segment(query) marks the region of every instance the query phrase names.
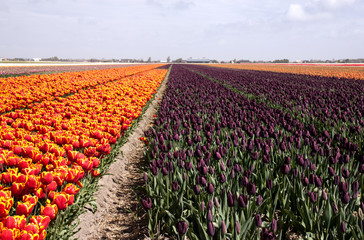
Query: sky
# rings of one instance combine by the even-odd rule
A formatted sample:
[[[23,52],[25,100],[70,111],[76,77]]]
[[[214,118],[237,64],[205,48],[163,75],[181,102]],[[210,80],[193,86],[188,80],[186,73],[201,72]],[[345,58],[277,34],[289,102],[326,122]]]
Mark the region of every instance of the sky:
[[[206,58],[220,61],[246,59],[254,61],[263,60],[267,61],[286,58],[291,61],[308,59],[330,59],[364,58],[364,0],[192,0],[10,0],[0,0],[0,57],[46,58],[56,56],[60,58],[91,58],[120,59],[125,58],[161,60],[183,58]]]

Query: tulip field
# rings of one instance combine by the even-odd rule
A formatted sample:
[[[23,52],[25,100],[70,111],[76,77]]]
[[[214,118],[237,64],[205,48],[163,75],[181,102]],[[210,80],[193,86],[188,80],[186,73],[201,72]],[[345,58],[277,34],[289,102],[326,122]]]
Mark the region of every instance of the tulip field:
[[[51,73],[72,72],[96,70],[115,68],[118,68],[127,66],[131,66],[132,64],[125,65],[115,64],[108,64],[100,65],[96,64],[92,65],[86,65],[70,64],[68,65],[52,65],[44,66],[40,65],[26,66],[12,66],[0,65],[0,78],[20,76],[29,75]]]
[[[20,76],[0,79],[0,216],[0,240],[23,239],[68,239],[72,234],[71,227],[85,204],[92,200],[92,193],[96,191],[94,178],[100,175],[111,162],[117,151],[121,140],[132,124],[142,113],[143,109],[156,92],[167,72],[159,64],[77,72],[73,72],[45,75]]]
[[[219,67],[236,69],[255,70],[261,71],[284,72],[290,73],[323,76],[327,77],[346,78],[359,79],[364,80],[364,64],[302,64],[258,64],[250,63],[248,64],[216,64],[213,66]]]
[[[145,158],[148,166],[144,176],[144,196],[139,199],[146,212],[151,238],[157,239],[161,234],[180,239],[348,239],[363,239],[364,223],[364,134],[364,81],[333,76],[308,75],[267,71],[240,70],[199,65],[173,65],[170,73],[166,92],[163,98],[153,127],[145,133],[146,143]]]
[[[69,69],[65,72],[39,75],[38,68],[24,73],[21,69],[12,77],[0,77],[0,240],[15,240],[70,239],[76,231],[79,216],[87,206],[92,212],[96,211],[94,203],[98,182],[119,152],[120,147],[136,126],[169,71],[167,87],[152,125],[139,140],[144,141],[144,181],[137,189],[140,206],[146,214],[146,224],[152,240],[165,236],[175,239],[206,240],[213,239],[363,239],[364,221],[364,87],[362,69],[347,66],[343,69],[336,68],[330,72],[319,68],[299,68],[294,66],[240,65],[149,64],[137,66],[82,68]]]

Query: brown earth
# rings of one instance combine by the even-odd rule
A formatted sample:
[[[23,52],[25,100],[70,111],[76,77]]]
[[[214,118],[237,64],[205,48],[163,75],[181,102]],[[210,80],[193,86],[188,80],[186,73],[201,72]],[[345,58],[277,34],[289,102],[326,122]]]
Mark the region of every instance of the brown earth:
[[[107,239],[126,239],[130,240],[139,239],[148,239],[148,229],[145,222],[145,215],[133,191],[134,186],[139,186],[143,184],[143,173],[140,167],[142,163],[143,159],[144,142],[140,141],[139,137],[144,137],[144,132],[150,128],[153,121],[153,117],[157,112],[160,103],[165,91],[169,73],[168,72],[157,93],[154,99],[133,132],[128,138],[126,143],[121,148],[121,153],[117,156],[115,161],[110,167],[105,175],[100,179],[99,184],[100,188],[95,194],[97,210],[94,214],[88,210],[79,217],[80,223],[79,225],[80,231],[73,237],[82,240]]]

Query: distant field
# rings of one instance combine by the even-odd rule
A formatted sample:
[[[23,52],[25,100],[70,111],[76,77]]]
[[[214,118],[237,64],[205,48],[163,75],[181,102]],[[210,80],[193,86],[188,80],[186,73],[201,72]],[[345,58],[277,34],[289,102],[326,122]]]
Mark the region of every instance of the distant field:
[[[54,73],[75,71],[96,70],[104,69],[117,68],[137,65],[138,64],[122,63],[100,63],[78,62],[73,63],[55,62],[4,62],[0,62],[0,77],[4,78],[9,77],[13,77],[25,75],[40,74],[49,74]]]
[[[215,64],[212,66],[227,68],[239,69],[254,70],[263,71],[282,72],[299,74],[303,74],[319,76],[332,77],[343,78],[360,79],[364,79],[364,64],[265,64],[247,63],[245,64]]]

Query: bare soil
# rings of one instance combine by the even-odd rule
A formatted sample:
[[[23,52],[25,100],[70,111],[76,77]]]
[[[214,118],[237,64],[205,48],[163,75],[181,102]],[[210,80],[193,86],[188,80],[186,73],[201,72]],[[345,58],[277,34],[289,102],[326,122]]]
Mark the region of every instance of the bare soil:
[[[107,174],[102,177],[99,182],[100,187],[98,191],[95,195],[97,207],[97,211],[94,214],[88,210],[79,217],[80,223],[79,225],[80,231],[73,237],[82,240],[107,239],[126,239],[130,240],[143,239],[148,239],[148,229],[146,225],[144,212],[140,209],[140,205],[133,191],[134,186],[139,186],[143,184],[143,173],[141,169],[141,165],[144,157],[143,153],[145,144],[139,138],[144,136],[144,132],[150,128],[153,121],[154,116],[157,112],[160,103],[165,91],[169,73],[169,71],[154,98],[137,127],[128,138],[126,143],[121,148],[122,153],[117,156],[115,161],[108,170]]]

